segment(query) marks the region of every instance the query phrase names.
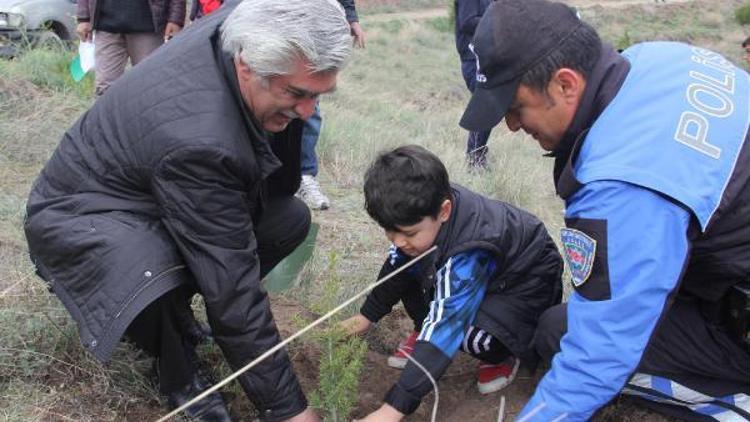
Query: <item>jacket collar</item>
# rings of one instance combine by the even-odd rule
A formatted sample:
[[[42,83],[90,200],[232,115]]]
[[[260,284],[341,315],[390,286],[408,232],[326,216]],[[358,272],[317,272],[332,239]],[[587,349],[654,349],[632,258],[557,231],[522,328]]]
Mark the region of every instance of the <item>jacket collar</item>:
[[[232,93],[241,110],[242,115],[249,138],[256,156],[256,160],[260,169],[262,178],[264,179],[283,165],[280,160],[274,153],[268,140],[273,136],[265,131],[254,116],[242,97],[236,72],[233,56],[221,49],[219,41],[219,32],[217,29],[212,38],[212,43],[214,50],[215,58],[218,65],[225,77]]]
[[[630,63],[608,44],[602,44],[600,57],[586,82],[584,93],[572,122],[563,137],[557,149],[549,155],[555,157],[554,174],[554,180],[557,187],[566,165],[574,163],[576,157],[573,151],[579,148],[574,148],[578,142],[582,144],[585,135],[596,120],[618,92],[630,69]]]

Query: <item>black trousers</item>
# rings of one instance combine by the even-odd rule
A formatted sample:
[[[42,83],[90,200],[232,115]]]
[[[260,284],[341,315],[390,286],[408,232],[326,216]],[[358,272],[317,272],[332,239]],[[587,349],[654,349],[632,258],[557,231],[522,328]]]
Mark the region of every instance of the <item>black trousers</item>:
[[[465,337],[462,345],[461,350],[482,361],[494,364],[498,364],[504,361],[512,354],[502,342],[480,327],[470,326],[465,333]],[[429,311],[430,299],[417,283],[402,283],[390,283],[395,287],[403,305],[407,313],[414,323],[415,331],[420,331],[423,323]]]
[[[699,303],[693,299],[678,297],[656,327],[636,372],[665,378],[688,388],[712,397],[721,397],[739,393],[750,394],[750,355],[731,338],[723,327],[708,321],[701,312]],[[549,363],[560,348],[560,340],[567,330],[567,307],[565,303],[549,309],[541,316],[534,340],[535,347],[540,356]],[[639,397],[637,402],[656,411],[686,420],[704,421],[713,419],[695,413],[683,406],[668,405]],[[631,385],[632,379],[626,386],[627,391]],[[648,392],[636,386],[639,391]]]
[[[160,389],[165,395],[190,383],[195,373],[196,365],[194,352],[186,331],[194,317],[190,308],[190,301],[194,293],[199,293],[196,285],[188,280],[184,285],[165,294],[146,307],[134,320],[126,331],[126,337],[139,348],[157,358],[157,370],[159,374]],[[303,202],[295,197],[284,197],[268,200],[261,220],[255,229],[260,265],[261,279],[273,269],[281,260],[292,252],[306,238],[311,222],[309,209]]]

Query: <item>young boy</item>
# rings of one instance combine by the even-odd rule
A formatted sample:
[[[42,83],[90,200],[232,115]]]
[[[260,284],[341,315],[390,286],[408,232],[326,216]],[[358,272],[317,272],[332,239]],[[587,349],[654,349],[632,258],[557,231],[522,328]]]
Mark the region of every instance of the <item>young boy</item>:
[[[530,214],[505,203],[487,198],[458,185],[450,184],[446,168],[436,156],[420,146],[409,145],[381,154],[367,171],[364,184],[365,204],[368,213],[383,228],[392,246],[380,273],[383,277],[434,245],[438,248],[419,262],[373,290],[357,315],[342,323],[352,333],[361,333],[391,311],[399,299],[414,322],[415,330],[388,361],[390,366],[405,368],[398,381],[386,395],[384,405],[363,420],[396,421],[416,410],[423,396],[434,389],[425,373],[406,358],[408,354],[427,369],[435,380],[442,376],[459,348],[480,360],[478,386],[481,393],[487,394],[505,388],[515,377],[520,357],[528,354],[539,315],[549,307],[560,302],[562,261],[554,243],[541,222]]]

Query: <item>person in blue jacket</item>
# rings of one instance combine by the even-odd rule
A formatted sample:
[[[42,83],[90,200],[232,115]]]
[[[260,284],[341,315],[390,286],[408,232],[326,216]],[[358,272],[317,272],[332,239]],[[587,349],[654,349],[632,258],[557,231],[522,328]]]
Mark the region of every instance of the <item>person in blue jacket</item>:
[[[560,234],[574,289],[566,304],[551,308],[542,315],[534,342],[539,353],[551,360],[551,367],[516,420],[523,421],[584,421],[621,392],[637,396],[637,401],[664,413],[688,420],[750,420],[750,361],[748,323],[750,267],[750,143],[747,130],[750,119],[750,76],[713,51],[680,43],[652,42],[638,44],[619,54],[566,5],[542,0],[499,0],[489,7],[479,24],[472,45],[479,64],[476,89],[460,122],[468,130],[485,130],[504,119],[511,131],[524,130],[555,158],[554,177],[558,194],[565,200],[565,227]]]

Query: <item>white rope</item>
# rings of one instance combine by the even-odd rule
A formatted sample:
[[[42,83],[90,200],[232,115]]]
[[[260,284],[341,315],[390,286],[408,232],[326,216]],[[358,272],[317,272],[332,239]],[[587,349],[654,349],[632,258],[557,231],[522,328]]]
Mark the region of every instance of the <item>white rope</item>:
[[[413,363],[420,369],[424,372],[430,381],[432,383],[435,395],[435,400],[433,406],[432,414],[431,418],[431,422],[435,422],[438,407],[439,399],[439,392],[437,384],[435,380],[426,368],[425,368],[414,358],[408,352],[403,349],[399,348],[400,351]]]
[[[501,395],[501,400],[498,415],[497,422],[502,422],[504,421],[505,407],[506,402],[504,394],[502,397]]]
[[[315,321],[279,343],[254,360],[197,396],[156,421],[157,422],[163,422],[171,418],[216,391],[259,363],[292,341],[331,317],[345,308],[359,298],[373,289],[409,267],[434,251],[438,247],[434,246],[429,249],[386,276],[367,287],[357,294]]]

